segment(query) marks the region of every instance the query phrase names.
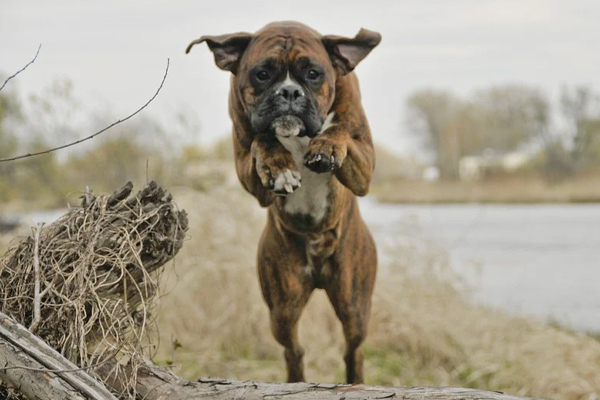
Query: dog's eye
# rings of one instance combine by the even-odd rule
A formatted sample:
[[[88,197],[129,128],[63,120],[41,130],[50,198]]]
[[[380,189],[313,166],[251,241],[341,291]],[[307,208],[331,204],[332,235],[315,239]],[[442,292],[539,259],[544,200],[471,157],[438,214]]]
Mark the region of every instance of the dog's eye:
[[[307,72],[307,79],[312,80],[317,80],[321,76],[320,72],[314,69],[312,69]]]
[[[264,82],[269,80],[270,79],[270,75],[267,71],[263,70],[256,72],[256,77],[259,81]]]

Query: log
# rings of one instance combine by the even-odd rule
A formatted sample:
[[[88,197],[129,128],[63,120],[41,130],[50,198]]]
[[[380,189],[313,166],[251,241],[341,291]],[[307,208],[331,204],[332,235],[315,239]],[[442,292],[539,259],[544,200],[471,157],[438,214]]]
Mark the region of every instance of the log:
[[[64,399],[83,400],[87,399],[106,400],[117,400],[103,384],[92,377],[65,358],[39,338],[5,314],[0,313],[0,380],[17,389],[28,398],[33,400]]]
[[[266,383],[247,381],[239,381],[215,378],[202,378],[194,382],[187,381],[179,378],[170,371],[150,364],[138,369],[136,390],[139,399],[152,400],[193,400],[197,399],[226,400],[263,400],[267,399],[302,400],[340,400],[363,399],[442,400],[525,400],[530,398],[508,395],[501,392],[494,392],[463,388],[445,387],[382,387],[359,385],[307,383]],[[107,380],[107,384],[118,385],[118,381]]]

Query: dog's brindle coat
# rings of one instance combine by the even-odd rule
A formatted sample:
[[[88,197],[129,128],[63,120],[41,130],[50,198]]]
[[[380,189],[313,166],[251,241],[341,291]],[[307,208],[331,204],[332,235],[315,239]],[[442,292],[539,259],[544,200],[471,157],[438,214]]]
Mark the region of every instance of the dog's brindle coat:
[[[289,382],[303,381],[302,349],[298,341],[298,320],[313,290],[318,287],[325,290],[343,326],[347,347],[345,358],[348,383],[363,383],[363,360],[360,346],[366,335],[377,263],[375,244],[359,213],[356,197],[367,194],[375,162],[375,157],[369,125],[362,107],[358,82],[353,69],[380,41],[380,34],[363,29],[353,38],[325,36],[298,22],[271,23],[255,34],[237,33],[218,36],[204,36],[189,44],[186,53],[197,43],[206,42],[213,53],[217,67],[232,72],[229,110],[233,125],[233,138],[237,174],[244,188],[258,199],[261,206],[268,207],[268,221],[259,243],[258,272],[264,298],[270,310],[272,332],[278,342],[284,346]]]

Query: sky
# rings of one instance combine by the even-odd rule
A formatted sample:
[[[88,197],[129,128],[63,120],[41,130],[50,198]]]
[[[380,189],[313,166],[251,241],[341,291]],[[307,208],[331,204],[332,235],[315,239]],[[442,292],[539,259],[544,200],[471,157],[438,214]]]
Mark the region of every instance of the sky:
[[[124,116],[138,108],[156,91],[169,57],[171,65],[168,77],[161,95],[143,112],[160,118],[180,112],[193,114],[201,123],[195,141],[209,142],[229,134],[231,127],[227,112],[229,73],[218,69],[205,45],[196,46],[188,56],[184,54],[187,43],[202,35],[246,31],[253,32],[274,20],[296,20],[306,23],[324,34],[354,36],[361,27],[380,32],[384,40],[356,69],[360,81],[364,105],[375,140],[403,154],[410,154],[416,150],[405,128],[405,100],[413,91],[423,88],[447,89],[461,95],[495,84],[520,83],[538,87],[554,97],[561,85],[588,84],[600,89],[600,0],[545,1],[529,0],[506,1],[478,0],[403,1],[399,0],[267,1],[235,0],[221,1],[177,0],[161,1],[105,0],[98,2],[75,0],[0,0],[0,73],[12,74],[30,60],[41,42],[42,49],[36,63],[12,82],[24,93],[38,93],[57,79],[72,80],[77,95],[87,99],[102,99],[118,116]]]

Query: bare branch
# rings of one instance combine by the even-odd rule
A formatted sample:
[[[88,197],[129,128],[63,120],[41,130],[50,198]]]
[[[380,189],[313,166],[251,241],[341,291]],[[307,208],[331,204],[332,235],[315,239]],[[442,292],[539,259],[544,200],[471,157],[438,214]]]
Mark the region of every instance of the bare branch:
[[[73,142],[68,143],[60,146],[37,152],[29,153],[26,154],[8,158],[0,159],[0,163],[22,159],[50,153],[70,147],[92,139],[104,132],[123,122],[125,122],[139,113],[144,109],[157,97],[163,86],[168,74],[170,61],[167,58],[167,64],[163,78],[156,92],[146,103],[134,112],[128,115],[128,116],[113,123],[99,131],[91,135]]]
[[[44,223],[40,221],[37,225],[37,229],[35,234],[34,257],[34,275],[35,279],[34,296],[34,317],[31,325],[29,329],[31,332],[35,332],[40,322],[41,318],[40,305],[41,301],[40,288],[40,272],[39,253],[39,249],[40,233]]]
[[[0,88],[0,91],[6,86],[7,82],[14,78],[19,74],[24,71],[27,67],[35,62],[39,54],[41,48],[41,44],[40,44],[34,58],[22,68],[15,73],[11,76],[6,79]]]
[[[83,371],[94,369],[109,363],[114,363],[114,357],[110,357],[102,361],[85,367],[81,367],[69,369],[59,369],[37,368],[19,365],[0,367],[0,372],[12,370],[21,370],[34,372],[51,373],[56,374],[65,373],[69,373]]]

